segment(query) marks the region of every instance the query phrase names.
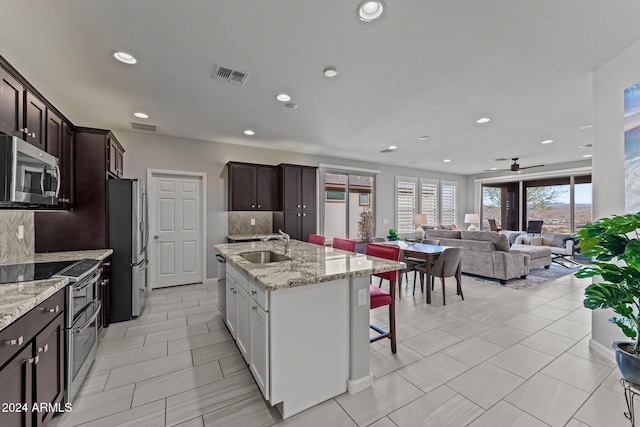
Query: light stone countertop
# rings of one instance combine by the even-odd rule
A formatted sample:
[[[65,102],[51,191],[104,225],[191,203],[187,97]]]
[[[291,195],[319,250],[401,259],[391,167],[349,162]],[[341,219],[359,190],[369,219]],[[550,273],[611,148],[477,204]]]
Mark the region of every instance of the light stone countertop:
[[[236,241],[237,242],[246,241],[257,240],[261,240],[266,237],[269,236],[277,234],[278,233],[272,233],[268,234],[254,234],[232,235],[226,235],[227,239]]]
[[[24,282],[0,284],[0,330],[5,328],[67,285],[69,279],[48,279],[43,280]],[[112,254],[112,249],[104,249],[100,250],[75,251],[63,252],[39,253],[27,258],[4,263],[1,264],[4,265],[66,261],[72,261],[86,259],[93,259],[102,260]]]
[[[255,242],[221,244],[213,245],[217,252],[270,291],[325,282],[352,277],[367,276],[372,274],[401,269],[407,267],[404,263],[368,256],[364,254],[354,253],[294,240],[290,240],[290,253],[286,254],[292,260],[263,264],[257,264],[249,262],[239,255],[247,252],[270,251],[281,254],[285,253],[283,241]]]

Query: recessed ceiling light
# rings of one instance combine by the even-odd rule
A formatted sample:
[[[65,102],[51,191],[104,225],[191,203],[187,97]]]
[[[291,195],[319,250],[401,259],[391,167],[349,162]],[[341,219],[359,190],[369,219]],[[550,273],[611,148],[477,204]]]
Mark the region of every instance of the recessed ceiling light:
[[[554,142],[554,140],[550,139],[545,140],[541,141],[541,144],[549,144]]]
[[[337,70],[335,67],[329,66],[324,69],[323,72],[325,76],[331,78],[336,76],[337,74]]]
[[[583,125],[579,126],[579,129],[582,130],[590,129],[592,128],[592,124],[585,124],[587,125]]]
[[[128,64],[135,64],[137,61],[135,57],[128,53],[119,51],[121,52],[115,52],[113,56],[118,60],[121,62]]]
[[[444,158],[443,162],[447,163],[452,161],[449,159],[445,159]]]
[[[291,100],[291,98],[288,94],[282,93],[280,95],[279,93],[276,97],[277,100],[283,102],[287,102]]]
[[[294,103],[288,103],[285,105],[287,108],[294,109],[298,108],[298,105]]]
[[[422,136],[418,138],[421,140],[426,140],[430,137],[428,136]]]
[[[392,145],[388,147],[388,150],[396,150],[398,147],[394,145]]]
[[[492,120],[488,117],[484,117],[480,118],[476,121],[478,124],[482,124],[490,122]]]
[[[582,156],[584,158],[591,158],[592,156],[592,154],[587,154]]]
[[[133,115],[139,118],[145,119],[149,118],[149,115],[145,113],[141,112],[137,112]]]
[[[246,135],[251,136],[255,135],[255,132],[253,130],[250,129],[244,130],[243,134],[244,133]]]
[[[495,167],[491,167],[493,168],[490,168],[490,170],[496,170],[499,168]]]
[[[579,145],[579,148],[584,149],[591,148],[592,146],[592,144],[586,144],[584,145]]]
[[[376,20],[380,18],[384,10],[384,4],[382,1],[378,0],[377,1],[365,0],[358,7],[358,13],[359,19],[365,22],[371,22]]]

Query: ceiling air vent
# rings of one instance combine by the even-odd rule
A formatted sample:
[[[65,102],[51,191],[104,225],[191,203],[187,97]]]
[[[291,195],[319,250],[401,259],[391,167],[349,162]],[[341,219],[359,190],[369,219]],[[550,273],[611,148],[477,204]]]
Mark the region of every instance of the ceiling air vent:
[[[145,124],[141,123],[131,122],[131,125],[134,130],[144,131],[149,132],[158,133],[158,127],[157,125],[153,125]]]
[[[213,78],[220,80],[226,81],[237,85],[242,86],[246,80],[248,74],[244,72],[232,69],[232,68],[217,65],[214,73]]]

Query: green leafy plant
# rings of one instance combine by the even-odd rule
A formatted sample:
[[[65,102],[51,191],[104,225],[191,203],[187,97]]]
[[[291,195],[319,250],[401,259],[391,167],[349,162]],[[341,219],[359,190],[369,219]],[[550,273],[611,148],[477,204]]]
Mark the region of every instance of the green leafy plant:
[[[594,258],[591,266],[581,268],[575,275],[580,278],[602,277],[603,282],[590,284],[585,290],[584,307],[591,309],[611,308],[617,315],[609,319],[610,322],[616,324],[628,338],[635,340],[633,347],[636,357],[640,357],[640,317],[638,313],[640,306],[640,243],[638,231],[640,227],[640,213],[603,218],[582,227],[577,233],[578,247],[585,256]]]
[[[392,229],[389,229],[387,239],[390,241],[395,241],[399,240],[399,237],[396,230]]]

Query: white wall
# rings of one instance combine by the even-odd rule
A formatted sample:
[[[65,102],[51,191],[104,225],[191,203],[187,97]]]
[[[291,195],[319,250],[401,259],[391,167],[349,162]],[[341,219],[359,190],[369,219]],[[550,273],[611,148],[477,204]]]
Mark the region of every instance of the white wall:
[[[593,215],[594,219],[612,215],[625,213],[624,192],[624,102],[623,95],[624,89],[640,81],[640,42],[638,42],[594,71],[593,86],[594,101],[593,122]],[[614,312],[596,309],[592,314],[592,340],[608,349],[612,341],[625,338],[615,325],[610,324],[607,320]]]
[[[440,179],[458,182],[459,189],[465,189],[465,177],[461,175],[438,173],[421,170],[361,162],[322,156],[317,156],[206,141],[194,140],[132,131],[114,130],[114,134],[126,150],[124,164],[125,175],[129,178],[145,178],[147,168],[200,172],[207,173],[208,208],[207,227],[207,277],[212,278],[217,274],[214,251],[211,245],[226,242],[227,226],[226,163],[230,161],[270,164],[289,163],[316,166],[321,163],[381,170],[376,182],[377,196],[374,200],[376,212],[376,231],[385,235],[387,230],[394,226],[395,196],[395,175],[412,176],[435,179]],[[463,191],[459,191],[458,201],[460,216],[457,223],[461,224],[466,208],[466,202]],[[388,219],[388,224],[383,224],[384,219]]]

